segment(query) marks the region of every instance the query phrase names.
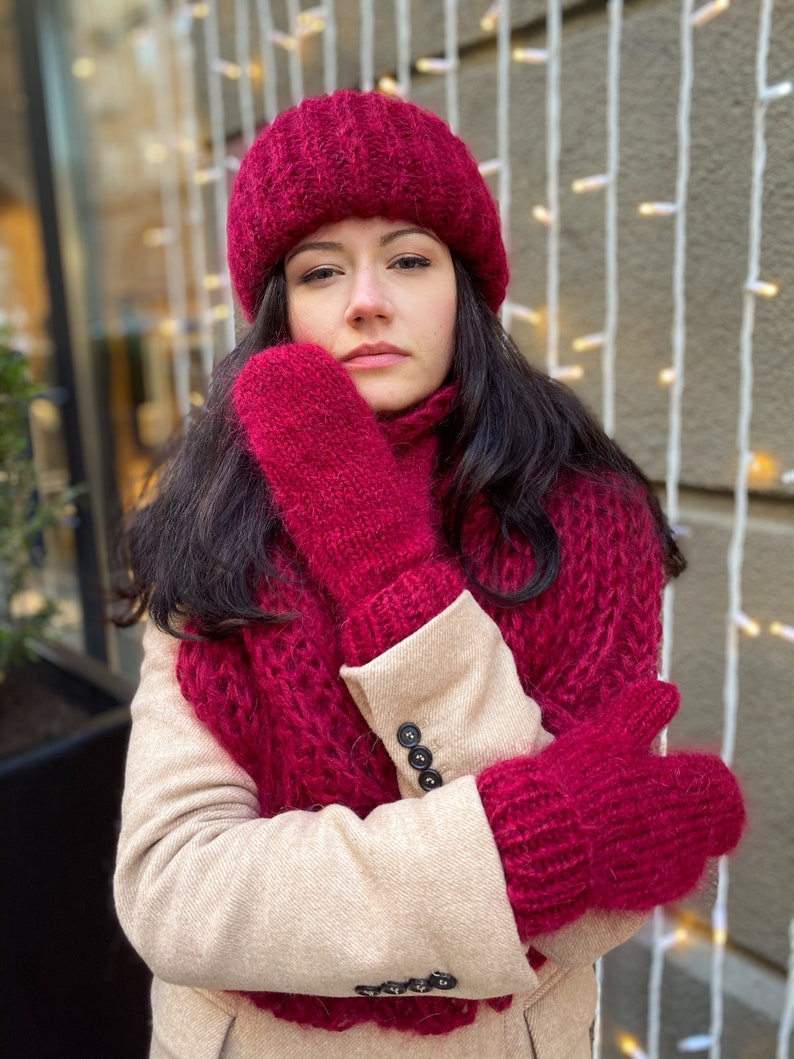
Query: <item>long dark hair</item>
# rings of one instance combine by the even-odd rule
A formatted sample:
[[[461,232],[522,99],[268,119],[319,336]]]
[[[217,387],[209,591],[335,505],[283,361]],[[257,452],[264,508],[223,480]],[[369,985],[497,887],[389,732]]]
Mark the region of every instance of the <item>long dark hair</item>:
[[[646,476],[604,432],[574,393],[528,364],[481,296],[465,267],[454,258],[457,287],[456,339],[451,375],[459,384],[458,396],[440,429],[440,461],[454,470],[444,509],[444,529],[453,551],[460,556],[469,577],[497,603],[508,606],[524,602],[548,589],[559,573],[560,541],[543,505],[557,482],[568,473],[617,478],[644,491],[662,543],[668,576],[677,576],[686,565]],[[178,636],[182,618],[191,617],[208,637],[219,638],[247,624],[284,620],[284,615],[266,614],[254,601],[262,579],[278,580],[274,561],[281,525],[266,481],[248,453],[231,407],[231,391],[244,362],[261,349],[289,340],[286,284],[282,266],[270,275],[257,316],[247,335],[214,371],[206,405],[185,422],[181,434],[153,474],[155,497],[133,513],[122,536],[120,554],[128,576],[117,592],[126,605],[113,619],[120,625],[133,624],[147,608],[156,625]],[[463,555],[462,534],[467,511],[477,494],[485,494],[495,510],[505,540],[518,533],[530,542],[536,562],[532,577],[518,591],[507,593],[477,580]]]

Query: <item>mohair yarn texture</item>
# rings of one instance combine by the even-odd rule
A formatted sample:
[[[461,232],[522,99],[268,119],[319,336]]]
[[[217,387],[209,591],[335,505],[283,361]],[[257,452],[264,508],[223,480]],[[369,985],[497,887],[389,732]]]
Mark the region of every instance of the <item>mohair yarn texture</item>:
[[[285,536],[278,554],[285,581],[261,588],[260,602],[268,611],[298,611],[296,620],[253,628],[218,642],[185,641],[181,644],[177,674],[181,689],[199,717],[257,784],[262,815],[269,818],[291,809],[310,811],[339,802],[364,817],[379,805],[400,799],[395,768],[383,745],[366,724],[338,673],[345,658],[336,601],[308,570],[293,541]],[[521,683],[542,709],[545,728],[557,735],[588,721],[637,679],[656,676],[663,580],[661,547],[639,487],[613,479],[600,483],[582,478],[560,483],[546,508],[561,540],[561,570],[556,582],[540,596],[517,608],[496,607],[475,590],[475,596],[497,624],[516,661]],[[359,1022],[373,1021],[384,1027],[424,1034],[444,1034],[475,1019],[478,1001],[432,995],[419,997],[333,998],[262,992],[249,994],[252,1003],[284,1019],[330,1030],[343,1030]],[[530,548],[520,540],[508,548],[489,503],[481,497],[471,507],[464,529],[464,549],[477,576],[506,590],[524,584],[534,568]],[[428,479],[433,526],[441,525],[438,510],[445,491],[445,479],[430,478],[437,439],[434,427],[447,413],[451,398],[448,388],[399,418],[382,424],[382,429],[397,460],[420,450]]]
[[[717,755],[678,752],[662,757],[651,752],[651,742],[676,713],[680,696],[673,686],[654,679],[632,684],[610,707],[609,716],[582,723],[536,757],[499,762],[478,777],[478,787],[504,866],[509,896],[522,940],[562,928],[589,908],[641,911],[681,898],[697,885],[707,858],[729,853],[737,844],[746,818],[738,782]]]
[[[231,195],[227,226],[228,259],[234,290],[249,321],[255,318],[270,271],[298,242],[322,226],[352,217],[405,220],[431,231],[466,263],[487,304],[495,313],[504,299],[509,274],[497,207],[469,149],[438,116],[415,105],[374,92],[342,90],[329,96],[306,99],[298,106],[280,114],[260,135],[243,158]]]

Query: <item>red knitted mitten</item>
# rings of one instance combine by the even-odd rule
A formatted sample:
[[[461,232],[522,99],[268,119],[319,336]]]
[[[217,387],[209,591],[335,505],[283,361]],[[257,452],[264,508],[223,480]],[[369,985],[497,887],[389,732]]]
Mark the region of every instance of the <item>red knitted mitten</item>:
[[[304,557],[311,573],[335,600],[344,618],[343,648],[347,662],[361,665],[411,634],[450,604],[465,587],[461,573],[436,557],[437,545],[432,527],[428,483],[401,468],[375,418],[340,364],[320,346],[295,343],[264,350],[247,361],[235,385],[234,402],[250,448],[271,486],[287,530]]]
[[[578,726],[535,757],[502,761],[481,774],[477,785],[500,853],[520,937],[525,940],[568,924],[589,908],[643,911],[684,896],[698,884],[708,858],[730,852],[737,844],[746,819],[738,781],[716,755],[678,752],[662,758],[649,752],[650,742],[676,711],[679,697],[673,686],[656,681],[638,682],[611,705],[612,714]]]

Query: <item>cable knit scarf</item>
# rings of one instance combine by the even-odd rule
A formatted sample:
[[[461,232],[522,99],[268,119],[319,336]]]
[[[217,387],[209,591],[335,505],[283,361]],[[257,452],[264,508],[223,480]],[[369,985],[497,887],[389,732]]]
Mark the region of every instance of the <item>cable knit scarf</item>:
[[[379,738],[367,726],[338,674],[343,660],[330,600],[300,569],[300,560],[289,540],[283,540],[279,561],[286,581],[261,589],[260,602],[267,610],[299,613],[294,621],[251,628],[218,642],[183,641],[176,670],[181,689],[198,716],[257,784],[262,816],[272,817],[289,810],[313,811],[338,802],[365,818],[376,806],[400,799],[395,769]],[[473,592],[498,625],[514,655],[523,687],[542,707],[545,727],[556,734],[590,713],[632,679],[656,672],[662,574],[660,550],[647,508],[634,485],[580,479],[561,485],[546,507],[561,541],[562,565],[557,582],[541,596],[517,608],[496,607]],[[245,994],[257,1006],[280,1018],[338,1032],[368,1020],[389,1028],[423,1034],[442,1034],[474,1021],[478,1001],[438,996],[328,998],[270,992]],[[475,570],[488,580],[496,569],[502,589],[522,585],[534,568],[530,550],[521,540],[507,546],[489,504],[482,498],[469,510],[463,544]],[[430,468],[436,444],[434,428],[447,412],[452,395],[445,389],[414,410],[382,425],[395,450],[430,453]],[[499,1009],[510,1001],[491,1001]]]

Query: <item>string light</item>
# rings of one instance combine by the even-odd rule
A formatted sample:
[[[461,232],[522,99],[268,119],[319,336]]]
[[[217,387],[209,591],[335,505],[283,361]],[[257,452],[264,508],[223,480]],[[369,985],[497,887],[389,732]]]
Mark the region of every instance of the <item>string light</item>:
[[[220,289],[228,284],[228,276],[216,273],[212,273],[204,276],[202,283],[205,290],[210,291],[215,291]]]
[[[304,9],[297,14],[296,25],[297,33],[299,37],[307,37],[321,33],[326,27],[326,9],[322,6],[315,6],[315,7]]]
[[[142,234],[142,242],[148,247],[161,247],[173,243],[175,238],[175,234],[173,230],[166,227],[151,227],[144,230]]]
[[[242,75],[242,67],[237,63],[219,58],[213,61],[211,68],[214,72],[219,73],[231,80],[238,80]]]
[[[502,164],[500,159],[496,158],[481,162],[478,167],[480,174],[484,176],[489,176],[497,173],[500,171]]]
[[[669,216],[674,215],[679,211],[675,202],[653,202],[647,201],[639,204],[637,208],[638,213],[643,216]]]
[[[757,452],[752,454],[748,468],[748,479],[757,484],[770,484],[777,481],[780,476],[780,465],[778,459],[770,453]]]
[[[546,206],[541,204],[533,206],[532,214],[533,219],[544,226],[550,226],[553,222],[553,216]]]
[[[632,1059],[648,1059],[647,1054],[641,1047],[638,1041],[633,1037],[626,1033],[618,1035],[617,1042],[618,1046],[622,1054]]]
[[[770,299],[776,297],[779,292],[779,288],[777,284],[773,282],[766,282],[757,280],[746,283],[745,290],[749,293],[762,297]]]
[[[574,351],[579,353],[592,351],[603,347],[606,336],[602,333],[592,333],[578,337],[572,342],[572,347]]]
[[[182,322],[174,318],[167,317],[159,320],[156,329],[158,334],[163,337],[172,337],[181,332],[183,328]]]
[[[761,625],[758,620],[749,616],[742,611],[737,611],[734,615],[733,619],[737,627],[741,629],[746,635],[752,638],[758,637],[761,632]]]
[[[150,164],[155,165],[159,165],[163,163],[167,160],[169,153],[167,145],[160,142],[153,141],[146,144],[144,148],[144,156],[146,161]]]
[[[193,19],[204,19],[208,17],[210,13],[210,4],[201,0],[201,2],[187,3],[186,8],[188,12]]]
[[[387,95],[395,97],[404,98],[406,94],[399,82],[392,76],[386,75],[379,78],[377,87],[380,92]]]
[[[76,58],[72,63],[71,68],[72,75],[79,79],[87,79],[92,77],[96,71],[96,64],[94,59],[86,56]]]
[[[530,65],[546,65],[548,62],[548,51],[544,49],[515,47],[512,51],[511,55],[514,62]]]
[[[713,1042],[713,1037],[709,1034],[699,1034],[690,1036],[679,1041],[677,1045],[677,1050],[681,1053],[695,1053],[704,1051],[712,1046]]]
[[[769,631],[771,635],[778,637],[791,643],[794,643],[794,626],[785,624],[779,621],[774,621],[769,626]]]
[[[692,26],[699,27],[707,23],[728,9],[730,5],[730,0],[710,0],[712,1],[704,5],[692,14],[691,19]]]
[[[193,180],[197,185],[202,186],[216,182],[220,180],[222,176],[222,170],[217,167],[206,167],[195,171],[193,175]]]
[[[675,369],[669,366],[660,370],[657,377],[660,385],[665,386],[670,386],[675,382],[676,376]]]
[[[527,306],[509,301],[508,305],[509,311],[512,316],[532,325],[538,325],[542,320],[542,313]]]
[[[760,94],[760,101],[765,105],[783,98],[791,94],[794,89],[794,84],[790,81],[785,81],[772,86],[767,86]]]
[[[667,951],[674,948],[682,946],[689,938],[689,932],[683,927],[679,927],[662,936],[660,940],[662,951]]]
[[[420,73],[433,74],[445,74],[457,66],[457,61],[445,58],[433,57],[422,57],[417,59],[416,64],[416,68]]]
[[[480,28],[486,32],[492,32],[496,30],[501,14],[501,6],[499,2],[494,2],[483,15],[480,20]]]
[[[568,382],[581,380],[585,373],[583,366],[579,365],[569,365],[567,366],[555,366],[550,372],[551,377],[558,381]]]
[[[269,34],[270,40],[278,47],[287,52],[294,52],[298,46],[298,39],[294,36],[273,28]]]
[[[571,186],[573,192],[579,194],[586,192],[603,189],[608,185],[609,179],[607,174],[600,174],[574,180]]]

